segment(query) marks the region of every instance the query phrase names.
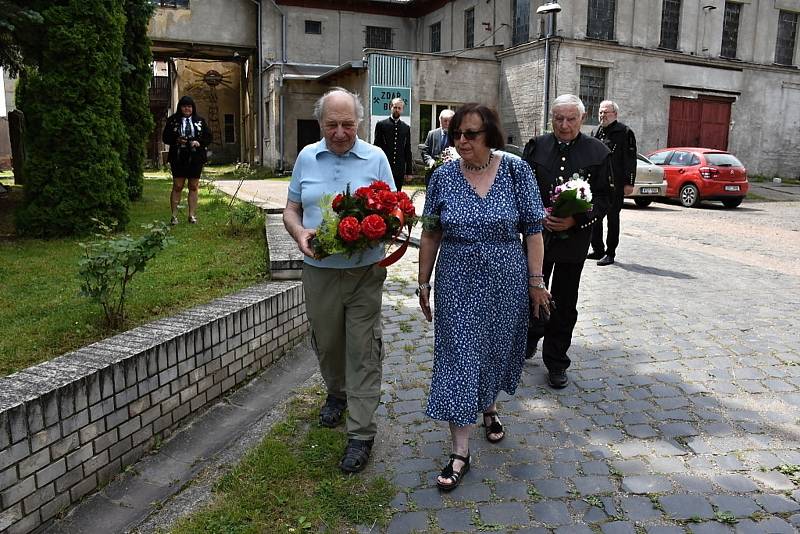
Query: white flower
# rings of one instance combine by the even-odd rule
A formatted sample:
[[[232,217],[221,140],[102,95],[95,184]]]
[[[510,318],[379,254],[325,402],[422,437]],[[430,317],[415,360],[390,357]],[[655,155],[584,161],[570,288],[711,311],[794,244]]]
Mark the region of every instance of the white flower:
[[[457,151],[454,147],[447,147],[441,154],[442,163],[446,163],[460,159],[460,156]]]
[[[573,189],[578,190],[578,196],[588,202],[592,202],[592,196],[590,184],[577,173],[574,173],[571,179],[569,180],[561,186],[562,190]],[[556,191],[560,193],[557,186]]]

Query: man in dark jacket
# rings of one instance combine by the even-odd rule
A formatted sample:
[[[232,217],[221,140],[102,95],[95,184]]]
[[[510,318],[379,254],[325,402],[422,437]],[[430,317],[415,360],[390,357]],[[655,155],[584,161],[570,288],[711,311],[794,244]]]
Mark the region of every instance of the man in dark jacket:
[[[413,172],[412,167],[411,136],[410,127],[400,119],[404,108],[404,100],[398,97],[391,101],[391,117],[380,121],[376,124],[373,144],[383,150],[389,160],[397,190],[400,191],[405,181],[411,179]]]
[[[551,110],[553,132],[532,139],[525,146],[523,157],[534,170],[545,209],[553,206],[552,196],[556,186],[569,180],[576,174],[589,182],[592,195],[592,207],[590,211],[563,218],[548,215],[544,222],[545,255],[542,273],[529,273],[529,283],[536,286],[546,284],[555,302],[549,321],[545,325],[529,329],[527,358],[535,353],[539,339],[543,338],[542,357],[548,371],[548,381],[551,387],[559,389],[568,385],[566,370],[571,362],[567,354],[578,315],[577,306],[580,279],[591,236],[591,228],[606,212],[609,201],[609,150],[603,143],[592,137],[582,134],[580,130],[585,116],[585,106],[576,95],[564,94],[554,100]]]
[[[608,231],[605,247],[603,243],[603,225],[600,219],[593,227],[591,244],[593,251],[588,255],[588,259],[598,259],[597,264],[601,266],[612,265],[614,261],[616,249],[619,243],[620,223],[620,214],[624,201],[624,196],[633,192],[637,165],[637,149],[635,135],[631,129],[617,120],[619,108],[614,101],[602,101],[598,113],[600,124],[593,136],[602,141],[611,151],[611,168],[613,188],[609,210],[606,215],[608,223]]]

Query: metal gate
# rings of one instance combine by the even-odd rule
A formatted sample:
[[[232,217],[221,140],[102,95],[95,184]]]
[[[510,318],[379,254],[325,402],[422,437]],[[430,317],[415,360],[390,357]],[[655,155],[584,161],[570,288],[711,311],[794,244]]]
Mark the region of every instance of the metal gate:
[[[676,97],[671,97],[670,102],[668,134],[667,143],[669,147],[700,147],[727,150],[732,98],[702,97],[695,99]]]

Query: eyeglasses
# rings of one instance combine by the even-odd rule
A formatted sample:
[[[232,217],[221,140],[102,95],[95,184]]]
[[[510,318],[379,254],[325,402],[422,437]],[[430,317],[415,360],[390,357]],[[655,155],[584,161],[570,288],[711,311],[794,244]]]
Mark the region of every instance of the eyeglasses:
[[[467,131],[453,130],[453,140],[459,140],[463,136],[468,140],[475,140],[480,134],[485,132],[486,130],[471,131]]]

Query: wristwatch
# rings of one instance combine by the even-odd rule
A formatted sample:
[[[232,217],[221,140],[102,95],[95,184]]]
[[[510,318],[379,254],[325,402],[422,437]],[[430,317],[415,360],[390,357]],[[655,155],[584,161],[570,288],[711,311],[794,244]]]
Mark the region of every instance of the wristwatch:
[[[421,291],[424,289],[430,290],[432,286],[431,285],[430,283],[426,282],[425,283],[419,284],[415,291],[416,296],[420,296],[421,295]]]
[[[547,289],[547,287],[544,282],[541,278],[537,284],[531,284],[529,281],[529,288]]]

